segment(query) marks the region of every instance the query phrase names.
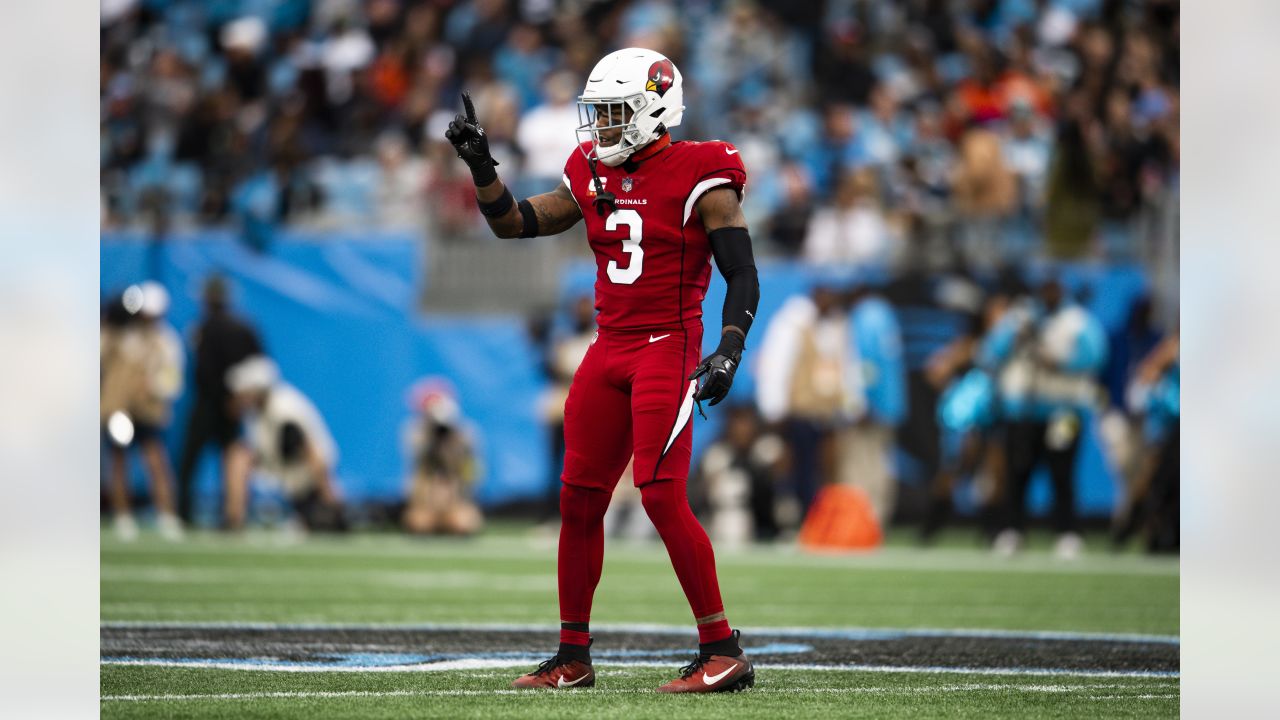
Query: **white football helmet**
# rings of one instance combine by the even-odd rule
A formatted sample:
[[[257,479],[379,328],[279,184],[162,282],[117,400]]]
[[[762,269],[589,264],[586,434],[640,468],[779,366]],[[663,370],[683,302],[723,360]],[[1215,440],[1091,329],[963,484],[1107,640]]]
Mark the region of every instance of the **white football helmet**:
[[[635,152],[657,139],[669,128],[679,125],[683,116],[682,91],[682,76],[671,61],[660,53],[642,48],[628,48],[611,53],[600,60],[590,74],[583,93],[578,100],[580,125],[577,131],[579,142],[592,141],[594,157],[607,166],[618,166]],[[606,124],[598,124],[597,120],[602,114],[607,120]]]

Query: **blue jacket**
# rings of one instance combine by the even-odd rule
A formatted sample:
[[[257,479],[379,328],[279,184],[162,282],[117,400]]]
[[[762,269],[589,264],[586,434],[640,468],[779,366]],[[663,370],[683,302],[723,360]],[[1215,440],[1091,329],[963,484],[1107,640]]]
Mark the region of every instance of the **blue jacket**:
[[[901,330],[891,305],[881,297],[870,297],[855,305],[850,314],[851,335],[862,365],[868,411],[876,420],[889,425],[897,425],[905,419],[907,408],[905,365]]]
[[[1098,319],[1078,304],[1065,302],[1050,314],[1037,303],[1023,302],[1010,309],[982,341],[978,353],[978,364],[995,376],[1002,416],[1009,419],[1045,419],[1063,409],[1087,412],[1095,408],[1100,400],[1101,389],[1096,378],[1106,361],[1108,349],[1105,330]]]

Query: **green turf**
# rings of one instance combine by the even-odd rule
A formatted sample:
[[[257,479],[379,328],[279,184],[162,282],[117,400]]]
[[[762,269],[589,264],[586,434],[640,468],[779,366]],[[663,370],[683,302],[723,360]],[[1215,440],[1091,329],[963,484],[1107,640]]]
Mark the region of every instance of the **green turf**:
[[[601,666],[600,686],[593,691],[514,695],[503,692],[514,674],[530,668],[454,672],[296,673],[104,665],[101,672],[102,717],[308,717],[745,717],[1170,717],[1178,713],[1178,679],[1046,677],[762,669],[756,691],[734,696],[675,698],[650,693],[676,669]],[[556,619],[555,540],[509,528],[469,541],[418,540],[388,534],[289,542],[270,532],[238,537],[199,535],[172,546],[146,534],[139,543],[120,545],[109,533],[102,536],[101,618],[106,621],[385,623],[488,622],[553,624]],[[1178,634],[1178,568],[1176,560],[1092,551],[1075,563],[1058,562],[1042,549],[1003,561],[961,539],[926,551],[901,542],[869,555],[813,557],[786,546],[717,551],[722,589],[730,619],[739,627],[811,626],[1042,630]],[[599,623],[686,623],[690,613],[660,545],[610,544],[592,618]],[[249,698],[110,699],[117,696],[214,695],[249,694]],[[283,697],[261,697],[260,693],[291,693]]]
[[[351,540],[320,538],[289,546],[259,535],[245,540],[206,536],[175,546],[153,540],[122,546],[103,535],[101,613],[103,620],[230,621],[380,623],[463,622],[556,622],[555,542],[521,535],[465,541],[425,541],[382,534]],[[932,627],[1178,634],[1178,579],[1176,562],[1131,555],[1088,555],[1074,563],[1057,562],[1039,552],[1004,561],[978,549],[953,547],[925,550],[904,545],[861,556],[817,557],[784,546],[718,552],[722,593],[731,619],[741,626]],[[661,545],[610,545],[592,616],[600,622],[684,623],[690,613]]]
[[[452,718],[517,718],[582,717],[652,718],[731,718],[922,717],[975,718],[1173,717],[1179,712],[1177,679],[1115,678],[1039,678],[963,675],[781,670],[760,671],[756,688],[741,694],[705,696],[663,696],[653,691],[673,673],[651,668],[611,668],[601,664],[597,688],[578,691],[507,691],[512,676],[528,668],[442,673],[351,673],[305,674],[105,666],[102,675],[102,717],[107,718],[384,718],[429,717]],[[240,696],[231,698],[133,699],[142,696],[224,695]],[[283,697],[262,697],[272,693],[288,694]]]

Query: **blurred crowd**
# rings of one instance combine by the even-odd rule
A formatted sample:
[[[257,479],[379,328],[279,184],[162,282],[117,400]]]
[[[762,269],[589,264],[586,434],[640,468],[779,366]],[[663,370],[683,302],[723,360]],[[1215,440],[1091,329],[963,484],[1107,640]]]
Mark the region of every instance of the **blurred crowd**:
[[[442,242],[488,237],[467,171],[442,134],[469,89],[502,174],[518,197],[551,190],[576,142],[576,97],[596,59],[616,48],[641,45],[671,56],[684,75],[686,111],[675,139],[724,139],[739,146],[750,177],[745,209],[759,255],[791,257],[818,271],[811,292],[791,298],[754,339],[757,395],[733,408],[697,467],[704,520],[726,542],[797,535],[811,544],[870,545],[893,517],[918,518],[928,539],[959,509],[980,518],[985,536],[1003,553],[1023,545],[1028,484],[1038,469],[1050,475],[1059,553],[1080,552],[1072,477],[1084,432],[1096,432],[1125,491],[1114,525],[1117,542],[1141,534],[1153,551],[1177,548],[1178,367],[1176,314],[1176,218],[1179,164],[1179,12],[1177,0],[562,0],[103,0],[101,32],[102,227],[164,233],[185,227],[236,226],[252,241],[273,227],[419,229]],[[231,379],[234,368],[265,353],[251,327],[232,317],[215,287],[202,326],[226,341],[189,343],[198,387],[173,495],[166,495],[168,459],[147,440],[168,418],[176,388],[147,376],[181,377],[181,348],[155,318],[155,291],[143,289],[103,317],[104,427],[111,450],[111,478],[124,476],[124,447],[141,447],[160,517],[188,518],[192,454],[213,441],[223,451],[226,525],[243,523],[244,474],[268,461],[303,464],[297,501],[324,526],[341,525],[341,489],[325,480],[337,451],[305,401],[291,395],[275,366],[261,362]],[[481,522],[467,490],[476,477],[474,444],[452,393],[439,384],[416,389],[405,451],[417,467],[401,522],[412,532],[473,532]],[[1156,300],[1139,302],[1122,328],[1108,333],[1088,310],[1086,290],[1046,273],[1027,282],[1028,260],[1147,262]],[[552,388],[541,413],[551,430],[549,489],[559,473],[563,393],[594,329],[589,300],[574,298],[535,331]],[[1146,230],[1163,221],[1172,238],[1175,279],[1155,277]],[[240,421],[270,415],[276,394],[285,414],[256,452]],[[113,478],[111,506],[127,531],[128,496]],[[145,345],[153,369],[113,369]],[[544,518],[556,513],[550,489]]]
[[[552,188],[574,143],[575,99],[593,62],[616,47],[645,46],[666,53],[684,71],[687,110],[677,137],[727,139],[741,148],[752,186],[744,209],[762,249],[824,263],[886,261],[920,228],[942,228],[978,267],[1041,254],[1060,257],[1133,254],[1131,226],[1147,207],[1176,191],[1179,149],[1179,17],[1177,0],[832,0],[798,3],[781,0],[610,1],[492,0],[112,0],[102,4],[101,58],[103,226],[165,229],[183,225],[422,226],[448,239],[471,234],[479,227],[468,178],[441,135],[464,87],[472,92],[503,175],[521,196]]]

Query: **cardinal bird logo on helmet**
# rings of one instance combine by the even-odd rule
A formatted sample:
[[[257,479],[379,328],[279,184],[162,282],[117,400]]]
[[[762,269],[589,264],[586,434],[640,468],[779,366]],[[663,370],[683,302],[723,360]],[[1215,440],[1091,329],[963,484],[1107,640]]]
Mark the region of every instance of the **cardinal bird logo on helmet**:
[[[646,91],[654,91],[661,97],[670,89],[674,81],[674,67],[669,58],[654,62],[648,69],[648,80],[645,87]]]

